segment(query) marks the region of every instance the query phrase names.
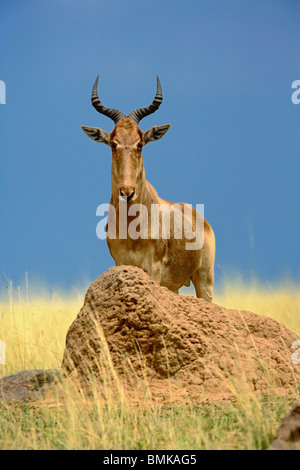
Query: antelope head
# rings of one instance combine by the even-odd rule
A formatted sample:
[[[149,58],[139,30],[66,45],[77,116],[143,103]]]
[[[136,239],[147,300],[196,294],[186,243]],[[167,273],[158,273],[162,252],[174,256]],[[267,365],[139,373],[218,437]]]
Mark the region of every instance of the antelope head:
[[[115,126],[112,132],[108,133],[99,128],[82,126],[82,129],[88,137],[95,141],[104,143],[110,147],[112,152],[112,166],[111,170],[112,184],[112,195],[114,200],[123,199],[129,202],[138,199],[142,192],[145,179],[145,174],[142,153],[143,146],[152,141],[158,140],[166,134],[171,124],[160,126],[151,127],[147,132],[142,132],[139,127],[139,121],[148,115],[154,113],[159,107],[163,98],[161,84],[157,76],[157,89],[155,98],[150,106],[136,109],[126,116],[120,110],[104,107],[99,99],[97,90],[99,75],[94,84],[91,98],[92,104],[97,111],[111,118],[114,122]]]

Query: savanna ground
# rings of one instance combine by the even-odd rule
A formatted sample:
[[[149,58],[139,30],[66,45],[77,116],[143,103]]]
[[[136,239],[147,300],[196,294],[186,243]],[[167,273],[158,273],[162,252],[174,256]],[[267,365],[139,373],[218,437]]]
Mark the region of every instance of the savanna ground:
[[[148,449],[152,450],[165,449],[266,449],[271,442],[280,421],[299,397],[299,391],[291,390],[290,398],[283,398],[275,395],[258,397],[245,390],[241,391],[229,402],[205,402],[202,406],[186,407],[167,404],[160,406],[154,405],[149,398],[141,398],[139,405],[132,405],[122,399],[118,404],[109,399],[104,402],[97,397],[86,399],[66,390],[68,400],[48,403],[8,404],[0,403],[0,449],[118,449],[131,450]],[[53,292],[40,296],[27,289],[14,288],[8,281],[7,297],[0,299],[0,339],[6,343],[6,365],[0,365],[0,377],[28,369],[43,369],[60,368],[67,330],[82,306],[83,294],[76,291],[63,295]],[[298,286],[288,281],[275,286],[262,285],[255,281],[247,283],[223,281],[223,287],[216,292],[214,302],[226,307],[249,310],[275,319],[300,336],[300,294]]]

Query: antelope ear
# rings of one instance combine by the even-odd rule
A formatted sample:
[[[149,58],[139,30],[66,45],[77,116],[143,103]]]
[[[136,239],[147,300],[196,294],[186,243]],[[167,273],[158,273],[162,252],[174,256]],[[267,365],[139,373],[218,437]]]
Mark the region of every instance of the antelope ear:
[[[91,139],[96,142],[100,142],[104,143],[108,145],[109,140],[110,138],[110,134],[106,132],[99,128],[91,127],[81,126],[82,129],[85,134]]]
[[[153,127],[147,131],[143,133],[144,137],[144,140],[145,144],[152,141],[158,140],[164,136],[169,129],[170,128],[170,124],[166,125],[158,126]]]

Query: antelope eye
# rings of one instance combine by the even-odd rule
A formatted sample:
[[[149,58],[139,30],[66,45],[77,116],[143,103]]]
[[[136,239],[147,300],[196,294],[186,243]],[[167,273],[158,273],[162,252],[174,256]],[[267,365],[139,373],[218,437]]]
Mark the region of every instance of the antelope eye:
[[[117,144],[115,142],[111,142],[111,148],[115,150],[117,148]]]
[[[137,146],[138,149],[142,149],[143,146],[140,142]]]

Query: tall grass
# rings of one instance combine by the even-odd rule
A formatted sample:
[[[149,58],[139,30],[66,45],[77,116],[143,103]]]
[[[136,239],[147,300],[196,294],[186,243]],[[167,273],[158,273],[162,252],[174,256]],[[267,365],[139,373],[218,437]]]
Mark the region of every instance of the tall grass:
[[[222,286],[216,293],[214,298],[214,302],[228,308],[246,310],[272,318],[276,320],[300,336],[300,286],[294,282],[286,280],[279,282],[275,285],[267,283],[262,283],[258,280],[254,278],[251,282],[246,283],[237,277],[235,280],[224,280]]]
[[[280,420],[288,411],[295,398],[285,399],[275,396],[256,397],[245,389],[244,394],[241,390],[231,402],[206,402],[201,406],[177,406],[173,404],[158,405],[153,403],[147,394],[134,406],[123,398],[115,402],[108,389],[106,400],[95,389],[93,398],[87,398],[66,383],[62,386],[64,399],[58,395],[49,400],[25,404],[10,404],[0,403],[0,449],[230,449],[265,449],[271,441]],[[81,308],[84,296],[76,291],[61,296],[54,292],[42,296],[30,294],[28,286],[23,291],[13,288],[11,281],[7,288],[7,298],[0,299],[0,339],[6,343],[6,365],[0,365],[0,377],[27,369],[54,369],[60,367],[68,328]],[[300,336],[300,292],[293,283],[280,284],[275,287],[263,286],[256,281],[246,284],[240,281],[226,281],[216,293],[213,301],[226,307],[249,310],[275,319]]]

